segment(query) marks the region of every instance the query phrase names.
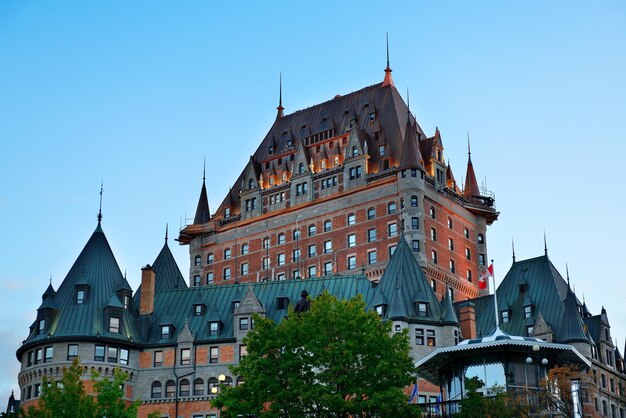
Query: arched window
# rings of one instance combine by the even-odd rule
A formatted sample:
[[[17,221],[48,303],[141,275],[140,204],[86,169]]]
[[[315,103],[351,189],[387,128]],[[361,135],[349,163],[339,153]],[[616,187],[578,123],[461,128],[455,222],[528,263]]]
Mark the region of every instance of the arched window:
[[[196,266],[200,266],[201,264],[201,257],[200,255],[196,255],[194,259],[194,265]]]
[[[188,379],[182,379],[179,384],[179,396],[184,397],[188,397],[190,394],[190,383]]]
[[[482,234],[478,234],[477,237],[477,242],[480,244],[484,244],[484,235]]]
[[[194,396],[199,396],[204,395],[204,382],[202,379],[198,378],[194,380],[194,387],[193,392]]]
[[[157,398],[161,398],[162,394],[162,387],[161,382],[157,381],[156,381],[152,383],[151,390],[151,398],[155,399]]]
[[[232,382],[233,382],[231,377],[230,376],[226,376],[226,377],[223,383],[226,386],[232,386]]]
[[[166,392],[165,397],[169,398],[173,398],[175,396],[176,386],[175,382],[173,380],[169,380],[166,384]]]
[[[239,376],[238,378],[237,376],[236,385],[238,386],[242,385],[245,381],[243,376]]]
[[[411,198],[411,207],[418,207],[418,199],[416,195],[412,195]]]
[[[396,213],[397,209],[396,203],[394,202],[389,202],[387,206],[388,206],[388,214],[392,214]]]
[[[217,390],[219,386],[218,378],[212,377],[208,379],[208,394],[213,394],[217,393]]]

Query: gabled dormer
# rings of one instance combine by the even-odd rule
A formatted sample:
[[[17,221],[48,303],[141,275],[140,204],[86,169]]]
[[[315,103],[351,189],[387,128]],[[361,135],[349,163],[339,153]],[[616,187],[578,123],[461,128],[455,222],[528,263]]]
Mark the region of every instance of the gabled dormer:
[[[251,285],[248,285],[241,302],[233,314],[233,318],[234,324],[233,323],[234,335],[238,340],[242,340],[249,330],[253,329],[254,325],[253,318],[254,314],[265,315],[265,309],[255,295]]]
[[[382,318],[386,318],[389,304],[388,300],[383,290],[377,290],[371,304],[376,314]]]
[[[109,333],[116,334],[123,334],[123,325],[124,327],[123,319],[123,315],[124,307],[117,295],[112,295],[105,307],[103,311],[104,325],[105,328],[104,331]]]
[[[276,297],[276,309],[278,310],[282,310],[287,311],[290,301],[288,295],[285,290],[284,285],[283,285],[278,293]]]
[[[174,323],[169,314],[167,314],[158,322],[158,331],[159,335],[158,339],[163,341],[167,341],[171,340],[176,330]]]
[[[310,158],[306,149],[304,145],[303,141],[298,141],[298,143],[294,160],[294,168],[292,174],[293,178],[297,178],[304,175],[308,175],[311,170],[309,166],[309,162]]]
[[[344,188],[348,189],[361,186],[366,184],[366,177],[368,173],[369,152],[369,148],[367,144],[367,134],[356,124],[352,129],[346,147],[344,165]]]

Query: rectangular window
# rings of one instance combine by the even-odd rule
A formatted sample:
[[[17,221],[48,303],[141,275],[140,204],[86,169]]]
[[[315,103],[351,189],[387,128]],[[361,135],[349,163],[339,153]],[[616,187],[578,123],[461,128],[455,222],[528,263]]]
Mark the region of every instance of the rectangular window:
[[[231,250],[230,248],[226,248],[225,250],[224,248],[224,257],[225,261],[226,259],[230,259],[231,257]]]
[[[453,222],[451,218],[449,218],[447,219],[448,227],[449,229],[453,229]]]
[[[377,251],[375,250],[371,251],[370,251],[367,253],[368,257],[368,264],[371,265],[376,264],[377,260]]]
[[[163,352],[161,351],[155,351],[154,353],[153,366],[156,367],[161,367],[163,364]]]
[[[332,262],[330,261],[324,263],[324,275],[330,275],[333,273],[333,269]]]
[[[170,326],[168,325],[163,325],[165,326],[161,326],[161,339],[169,339],[170,337]]]
[[[240,271],[242,276],[245,275],[247,275],[249,271],[249,267],[248,263],[242,263],[240,267]]]
[[[95,346],[94,357],[94,361],[104,361],[105,353],[105,346],[103,345],[97,345]]]
[[[374,228],[370,229],[369,228],[367,235],[368,233],[368,242],[372,242],[376,241],[376,229]]]
[[[124,365],[128,365],[129,363],[129,351],[126,349],[120,349],[120,364]]]
[[[411,220],[411,228],[414,230],[418,230],[419,228],[419,218],[417,217],[412,217]]]
[[[428,314],[428,307],[427,303],[419,302],[418,303],[418,313],[417,311],[418,317],[426,317]]]
[[[424,345],[424,329],[415,329],[415,341],[416,345]]]
[[[480,265],[484,266],[485,264],[485,255],[483,254],[479,254],[478,260],[479,264]]]
[[[431,235],[430,233],[431,239],[432,241],[436,241],[437,239],[437,232],[435,228],[431,228]]]
[[[312,224],[308,226],[308,236],[310,237],[315,235],[316,233],[316,226],[313,224]]]
[[[219,333],[219,323],[217,322],[210,322],[209,325],[209,336],[217,336]]]
[[[419,240],[412,240],[412,251],[415,252],[420,252],[420,245]]]
[[[216,363],[218,363],[219,355],[219,347],[210,347],[210,351],[209,362],[213,364]]]
[[[247,243],[243,243],[241,247],[241,254],[244,255],[248,254],[249,252],[249,244]]]
[[[332,229],[332,221],[330,220],[326,220],[324,223],[324,232],[330,232]]]
[[[211,272],[207,272],[206,277],[206,284],[213,284],[214,280],[214,274],[211,270]]]
[[[395,223],[390,223],[392,224],[388,224],[388,237],[392,237],[397,235],[397,224]]]
[[[189,348],[182,348],[181,351],[180,365],[190,365],[191,363],[191,349]]]
[[[300,260],[300,258],[301,254],[300,249],[294,249],[292,252],[292,261],[295,262]]]
[[[265,237],[262,242],[262,249],[269,249],[270,241],[269,237]]]
[[[426,330],[427,332],[427,345],[430,346],[436,346],[436,343],[435,330]]]
[[[247,318],[240,318],[239,321],[239,329],[242,330],[248,330],[249,328],[249,319]]]
[[[433,250],[431,252],[431,259],[434,264],[437,264],[438,260],[437,253],[437,251]]]
[[[213,264],[214,260],[214,255],[213,253],[209,253],[208,255],[207,253],[207,264]]]
[[[247,346],[245,345],[240,345],[239,348],[239,357],[240,359],[246,355],[247,355]]]
[[[77,290],[76,297],[76,303],[80,305],[84,304],[85,298],[85,291],[83,290]]]
[[[352,270],[356,269],[356,256],[349,256],[347,260],[347,268],[348,270]]]
[[[464,235],[466,239],[469,239],[470,234],[469,233],[469,229],[466,227],[464,227]]]
[[[324,253],[327,254],[331,253],[332,251],[332,241],[330,240],[324,242]]]
[[[77,344],[70,344],[68,345],[67,356],[67,361],[71,361],[78,356],[79,345]]]
[[[389,202],[388,205],[388,214],[395,214],[397,210],[397,206],[395,202]]]
[[[356,223],[356,218],[355,214],[349,214],[347,218],[347,224],[348,226],[355,225]]]
[[[453,260],[449,260],[449,266],[450,272],[455,273],[455,261]]]
[[[285,263],[285,254],[283,253],[281,253],[277,255],[277,265],[279,266],[283,266]]]
[[[452,251],[454,251],[454,240],[451,238],[449,238],[448,241],[449,250]]]
[[[200,286],[201,282],[200,281],[200,275],[194,275],[193,281],[193,285],[196,286]]]
[[[316,245],[314,244],[308,246],[308,257],[312,257],[316,256]]]
[[[397,245],[392,245],[388,247],[388,249],[389,257],[393,256],[394,253],[397,247]]]
[[[528,305],[530,306],[524,306],[524,318],[530,318],[532,315],[532,306]]]
[[[465,248],[465,255],[467,260],[471,260],[471,252],[470,248]]]
[[[38,334],[43,334],[45,331],[46,322],[45,319],[42,319],[38,321]]]
[[[116,363],[118,358],[118,348],[116,347],[109,346],[107,352],[107,361],[112,363]]]
[[[466,277],[469,282],[472,282],[472,271],[469,269],[467,269],[466,273]]]
[[[229,267],[227,267],[223,269],[223,280],[229,280],[231,277],[231,268]]]
[[[34,387],[34,397],[39,397],[40,395],[40,391],[41,385],[39,384],[35,384]]]
[[[367,219],[370,220],[375,219],[376,215],[376,211],[375,208],[369,208],[367,212]]]
[[[317,276],[316,266],[314,265],[308,267],[308,276],[309,278],[313,278]]]
[[[47,347],[45,347],[44,352],[44,363],[47,363],[52,361],[53,355],[53,347],[51,346]]]
[[[355,247],[356,245],[356,236],[355,234],[351,234],[346,238],[348,238],[347,241],[348,247]]]
[[[32,366],[33,362],[33,351],[29,351],[27,357],[27,366]]]

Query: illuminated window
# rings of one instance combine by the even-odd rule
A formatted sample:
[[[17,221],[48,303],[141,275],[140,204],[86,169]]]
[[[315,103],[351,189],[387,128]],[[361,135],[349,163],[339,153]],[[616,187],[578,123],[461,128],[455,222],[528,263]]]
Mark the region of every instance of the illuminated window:
[[[426,330],[427,334],[427,345],[430,346],[436,346],[436,343],[435,330]]]

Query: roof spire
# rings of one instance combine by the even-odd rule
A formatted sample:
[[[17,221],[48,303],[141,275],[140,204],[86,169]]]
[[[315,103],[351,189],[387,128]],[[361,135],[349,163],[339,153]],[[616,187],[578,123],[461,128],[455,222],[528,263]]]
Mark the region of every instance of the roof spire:
[[[514,240],[512,237],[512,255],[513,263],[515,263],[516,259],[515,253]]]
[[[568,286],[570,281],[568,266],[568,264],[566,261],[566,275],[568,283]]]
[[[389,49],[388,36],[388,32],[386,32],[386,57],[387,57],[386,61],[387,65],[384,71],[385,71],[385,75],[384,80],[382,84],[383,87],[388,86],[394,86],[393,80],[391,76],[392,69],[390,68],[389,57]]]
[[[409,89],[407,86],[407,115],[410,116],[410,100]]]
[[[165,242],[169,241],[168,240],[168,223],[166,223],[165,239]]]
[[[103,187],[103,181],[101,181],[100,199],[98,217],[97,215],[98,225],[100,225],[102,218],[102,211],[101,213],[102,205]]]
[[[548,254],[547,243],[545,229],[544,230],[544,253],[546,257]]]
[[[469,130],[467,131],[468,141],[468,160],[466,173],[465,186],[463,191],[464,197],[471,199],[475,199],[475,196],[479,196],[480,192],[476,178],[471,159],[471,150],[470,143]]]
[[[467,135],[468,153],[468,157],[471,161],[471,154],[470,137],[469,130],[467,130]]]
[[[279,75],[279,104],[277,108],[277,115],[276,119],[282,118],[285,114],[283,112],[284,108],[282,105],[282,72],[280,72]]]
[[[200,197],[199,199],[193,224],[196,225],[203,224],[209,222],[210,218],[210,214],[206,189],[206,157],[204,158],[203,173],[203,180]]]

